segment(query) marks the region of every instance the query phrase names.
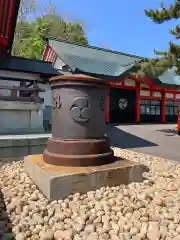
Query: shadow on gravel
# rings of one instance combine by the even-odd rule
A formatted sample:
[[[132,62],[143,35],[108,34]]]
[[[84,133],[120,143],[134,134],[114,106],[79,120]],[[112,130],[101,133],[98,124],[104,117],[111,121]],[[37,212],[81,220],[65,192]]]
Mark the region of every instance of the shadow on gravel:
[[[108,136],[110,140],[111,146],[116,147],[125,148],[123,149],[129,148],[127,149],[132,148],[149,147],[158,146],[157,144],[144,139],[130,133],[124,131],[120,129],[115,126],[111,125],[106,125],[106,130],[107,136]]]
[[[15,239],[15,237],[13,233],[12,232],[12,224],[9,218],[7,213],[5,204],[3,195],[1,191],[1,188],[0,191],[0,239],[3,240],[10,240]]]

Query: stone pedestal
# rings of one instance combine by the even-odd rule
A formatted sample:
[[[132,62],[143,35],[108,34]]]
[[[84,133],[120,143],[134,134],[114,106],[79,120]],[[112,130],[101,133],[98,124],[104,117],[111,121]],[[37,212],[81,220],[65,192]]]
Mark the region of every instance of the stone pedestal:
[[[66,197],[71,194],[80,193],[85,193],[89,191],[95,190],[103,186],[116,186],[122,184],[128,184],[132,182],[138,182],[142,181],[142,173],[146,170],[144,166],[133,162],[128,161],[124,159],[120,159],[110,164],[98,166],[88,167],[67,167],[51,165],[44,162],[42,155],[33,155],[25,157],[24,164],[25,170],[35,183],[43,193],[49,200],[55,200],[62,199]]]
[[[42,133],[43,131],[43,119],[42,108],[42,104],[37,103],[19,102],[4,101],[0,101],[0,134],[14,134],[35,133]]]

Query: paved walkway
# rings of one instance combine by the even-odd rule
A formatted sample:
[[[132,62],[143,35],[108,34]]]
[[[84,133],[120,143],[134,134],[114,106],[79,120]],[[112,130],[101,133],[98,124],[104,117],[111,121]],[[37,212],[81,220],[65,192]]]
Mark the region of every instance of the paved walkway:
[[[109,137],[111,141],[111,145],[115,147],[120,147],[126,149],[131,149],[136,151],[170,159],[180,161],[180,136],[176,135],[176,130],[177,124],[158,124],[152,125],[120,125],[119,126],[107,125],[107,132]],[[0,141],[7,140],[33,139],[47,138],[51,136],[51,134],[45,134],[35,134],[13,135],[8,135],[0,136]]]
[[[177,124],[156,124],[154,125],[131,125],[107,126],[108,132],[109,138],[110,136],[112,146],[130,149],[140,152],[149,154],[161,157],[168,158],[173,160],[180,161],[180,136],[176,135],[176,130]]]

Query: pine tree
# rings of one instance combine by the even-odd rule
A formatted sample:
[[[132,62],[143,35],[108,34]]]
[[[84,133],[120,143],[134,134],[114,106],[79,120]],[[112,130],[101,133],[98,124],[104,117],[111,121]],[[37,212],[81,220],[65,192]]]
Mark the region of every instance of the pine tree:
[[[166,52],[154,50],[155,54],[156,52],[157,58],[155,59],[143,59],[138,65],[138,69],[140,69],[136,72],[136,76],[145,76],[156,77],[160,76],[163,72],[169,68],[175,67],[177,76],[178,75],[180,75],[180,45],[176,43],[171,42],[170,41],[168,50]],[[149,10],[145,10],[145,12],[146,16],[150,18],[151,20],[157,24],[161,24],[167,21],[169,21],[173,19],[178,20],[180,19],[180,0],[177,0],[167,8],[164,7],[164,4],[161,4],[160,10],[155,10],[151,9]],[[170,29],[169,32],[171,34],[175,37],[175,42],[178,42],[180,39],[180,26],[178,23],[175,29]]]

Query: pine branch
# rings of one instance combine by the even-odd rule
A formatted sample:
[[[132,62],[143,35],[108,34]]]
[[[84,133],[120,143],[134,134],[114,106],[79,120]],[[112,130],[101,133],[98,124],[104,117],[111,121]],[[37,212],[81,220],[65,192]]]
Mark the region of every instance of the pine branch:
[[[140,62],[136,63],[136,70],[132,72],[132,76],[133,75],[137,77],[144,77],[157,78],[164,73],[167,69],[171,69],[172,67],[176,67],[176,74],[179,75],[180,75],[180,59],[176,58],[178,57],[172,54],[168,53],[167,52],[167,56],[159,58],[153,59],[145,59]]]
[[[170,29],[169,32],[173,35],[174,35],[176,39],[180,39],[180,25],[177,25],[175,29]]]
[[[145,10],[145,14],[150,18],[156,23],[160,24],[166,21],[168,21],[172,19],[178,19],[180,16],[180,4],[178,0],[175,0],[177,1],[173,4],[171,4],[169,8],[166,8],[163,6],[162,5],[160,10],[155,10],[151,9],[149,10]]]
[[[175,56],[175,59],[180,59],[180,45],[174,44],[172,41],[171,43],[170,41],[169,46],[168,54],[171,55]]]
[[[140,77],[144,77],[157,78],[165,72],[170,66],[170,65],[167,59],[163,58],[159,59],[149,59],[141,64],[140,68],[139,69],[136,74],[136,76]]]
[[[167,56],[167,51],[163,51],[155,50],[154,48],[154,53],[159,56],[164,56],[162,57]]]
[[[180,46],[171,42],[169,44],[169,49],[166,51],[160,51],[154,50],[154,51],[158,57],[155,59],[146,59],[144,60],[140,63],[138,63],[138,70],[132,74],[138,77],[142,77],[147,76],[153,78],[157,78],[161,75],[168,69],[170,69],[174,67],[176,68],[176,74],[180,76]],[[160,24],[166,21],[173,19],[179,19],[180,17],[180,0],[176,0],[175,4],[171,4],[169,8],[165,8],[163,4],[161,4],[161,9],[159,10],[145,10],[145,14],[150,18],[156,23]],[[177,38],[175,39],[180,39],[180,25],[177,25],[175,29],[172,29],[168,31],[173,35]]]

